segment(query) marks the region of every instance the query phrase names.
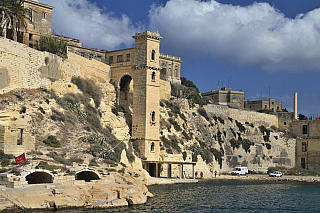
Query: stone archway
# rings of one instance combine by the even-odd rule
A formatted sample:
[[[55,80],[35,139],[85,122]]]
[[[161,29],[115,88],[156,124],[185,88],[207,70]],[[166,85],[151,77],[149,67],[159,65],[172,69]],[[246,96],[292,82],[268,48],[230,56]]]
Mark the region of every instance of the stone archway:
[[[120,106],[124,108],[125,112],[126,121],[130,129],[130,133],[131,132],[132,124],[132,115],[133,97],[133,93],[132,78],[130,75],[126,75],[121,78],[119,86],[120,86],[119,93],[118,102]]]
[[[120,81],[120,89],[119,100],[119,104],[127,110],[130,107],[128,106],[132,106],[133,98],[132,88],[133,88],[131,84],[132,78],[130,75],[126,75],[122,77]]]
[[[78,172],[76,175],[76,180],[85,180],[85,182],[90,182],[92,180],[99,180],[100,178],[98,174],[93,171],[80,171],[82,172]]]
[[[34,184],[49,183],[53,183],[53,175],[47,172],[43,171],[36,171],[31,173],[25,177],[26,181],[28,181],[28,184]]]

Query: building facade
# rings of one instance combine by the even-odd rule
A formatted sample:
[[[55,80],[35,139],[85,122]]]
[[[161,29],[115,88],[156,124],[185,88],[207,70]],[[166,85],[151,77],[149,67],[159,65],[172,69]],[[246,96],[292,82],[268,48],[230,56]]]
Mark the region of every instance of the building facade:
[[[209,97],[211,100],[213,104],[223,105],[228,106],[232,108],[240,109],[244,109],[244,92],[242,91],[234,91],[230,88],[224,87],[220,89],[222,90],[213,90],[209,92],[205,93],[202,93],[202,96],[205,97]]]
[[[30,47],[34,46],[36,40],[40,39],[40,35],[50,35],[52,30],[52,11],[54,7],[44,4],[37,2],[39,1],[25,0],[24,5],[29,11],[29,15],[26,21],[27,27],[26,29],[21,29],[17,31],[11,28],[8,29],[3,32],[2,36],[15,41],[26,44]]]
[[[245,109],[257,111],[262,110],[270,110],[274,112],[281,111],[282,109],[282,102],[276,102],[276,100],[272,98],[259,98],[259,100],[257,101],[252,101],[246,100],[244,103],[244,107]]]
[[[297,137],[296,148],[296,166],[306,169],[320,169],[320,120],[298,120],[293,122],[292,127],[292,132],[295,137]]]

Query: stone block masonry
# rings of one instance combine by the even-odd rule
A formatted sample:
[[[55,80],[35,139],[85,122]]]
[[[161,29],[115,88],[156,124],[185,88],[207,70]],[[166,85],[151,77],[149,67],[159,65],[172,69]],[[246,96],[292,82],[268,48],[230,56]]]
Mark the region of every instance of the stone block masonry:
[[[86,59],[73,53],[68,53],[68,59],[64,60],[58,56],[47,52],[43,52],[30,48],[23,44],[4,38],[0,38],[0,94],[6,93],[12,90],[20,88],[33,89],[43,87],[51,90],[54,81],[63,80],[70,81],[73,76],[79,76],[85,78],[90,78],[94,80],[98,83],[102,83],[109,82],[110,78],[110,66],[93,59],[91,60]]]

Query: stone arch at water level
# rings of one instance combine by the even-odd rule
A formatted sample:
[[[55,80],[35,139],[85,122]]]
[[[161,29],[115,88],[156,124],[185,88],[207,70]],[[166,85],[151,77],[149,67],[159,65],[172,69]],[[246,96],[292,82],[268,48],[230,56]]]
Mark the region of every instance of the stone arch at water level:
[[[99,180],[100,178],[99,176],[96,172],[92,171],[83,171],[76,173],[76,180],[85,180],[85,182],[90,182],[92,180]]]
[[[28,183],[29,184],[36,184],[49,183],[53,183],[54,176],[48,172],[44,171],[36,171],[29,174],[25,177],[25,179]]]

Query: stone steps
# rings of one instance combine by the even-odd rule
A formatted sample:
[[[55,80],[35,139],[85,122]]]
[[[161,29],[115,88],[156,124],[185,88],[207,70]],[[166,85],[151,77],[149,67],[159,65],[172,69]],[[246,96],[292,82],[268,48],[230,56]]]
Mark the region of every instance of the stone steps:
[[[16,209],[16,205],[12,202],[3,197],[0,197],[0,211],[5,210],[9,210]]]
[[[91,203],[104,202],[106,202],[107,201],[108,193],[107,193],[100,189],[94,188],[92,194]]]

